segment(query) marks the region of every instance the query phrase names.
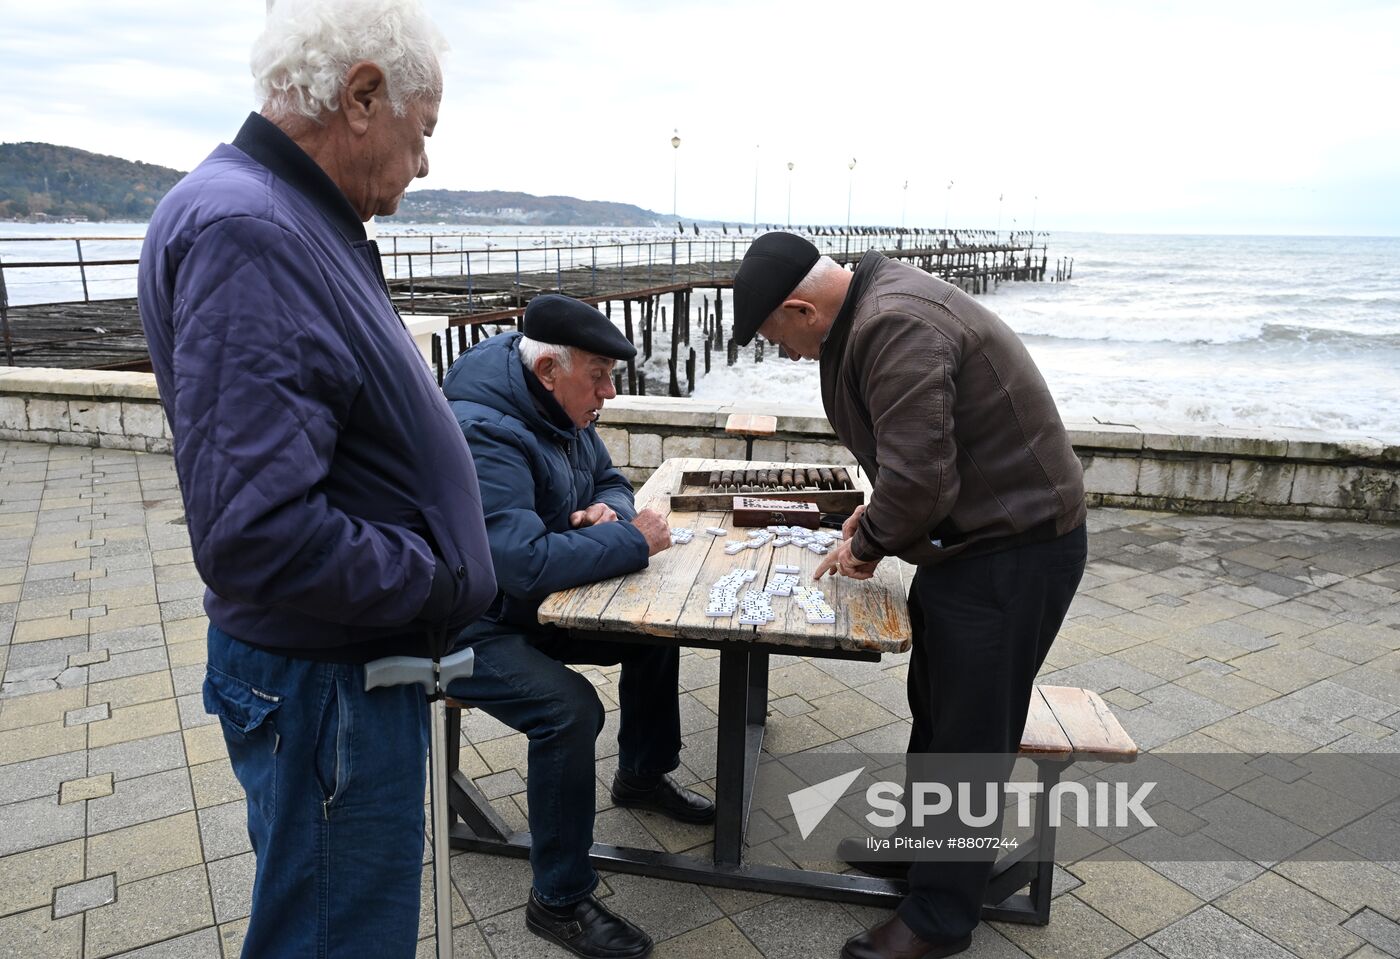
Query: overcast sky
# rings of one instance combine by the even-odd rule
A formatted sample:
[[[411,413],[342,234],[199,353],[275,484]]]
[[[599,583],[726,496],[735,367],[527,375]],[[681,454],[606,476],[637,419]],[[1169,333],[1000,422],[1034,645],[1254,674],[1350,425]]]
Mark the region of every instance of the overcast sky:
[[[627,202],[670,213],[674,166],[680,216],[750,221],[757,176],[759,222],[785,222],[790,184],[793,223],[845,223],[849,192],[854,223],[962,226],[1020,228],[1164,232],[1400,234],[1400,3],[1330,2],[866,2],[552,2],[426,0],[453,47],[445,64],[446,88],[426,188],[515,190]],[[254,103],[246,56],[263,18],[266,0],[0,0],[0,141],[40,140],[187,169],[233,133]]]

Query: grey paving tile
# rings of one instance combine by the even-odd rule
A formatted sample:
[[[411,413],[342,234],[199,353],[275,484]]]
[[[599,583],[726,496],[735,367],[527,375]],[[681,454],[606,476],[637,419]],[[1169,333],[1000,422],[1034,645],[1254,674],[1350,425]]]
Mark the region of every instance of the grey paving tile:
[[[116,894],[115,875],[110,874],[54,889],[53,914],[55,919],[59,919],[115,902]]]
[[[62,782],[84,777],[86,773],[86,756],[81,750],[58,755],[39,758],[0,766],[0,805],[8,804],[46,796],[57,796]]]
[[[489,799],[497,799],[503,796],[512,795],[525,790],[525,782],[514,768],[498,773],[481,777],[475,780],[476,787]]]
[[[29,565],[26,569],[25,578],[26,583],[43,579],[66,579],[71,581],[75,573],[90,569],[92,565],[91,560],[85,559],[50,563]]]
[[[1149,937],[1145,942],[1168,959],[1198,959],[1203,956],[1228,956],[1232,959],[1293,959],[1293,954],[1212,906],[1208,905]]]
[[[628,917],[658,941],[671,938],[720,918],[724,915],[696,884],[665,881],[642,876],[612,875],[607,881],[614,894],[608,899],[609,907]]]
[[[183,696],[197,693],[202,694],[203,683],[206,673],[206,664],[198,663],[185,666],[174,667],[170,670],[174,691],[177,696]]]
[[[527,860],[491,856],[475,853],[464,853],[451,856],[450,871],[454,886],[478,921],[505,913],[524,906],[528,898],[532,880],[531,868]]]
[[[60,804],[56,794],[0,806],[0,857],[78,838],[84,835],[84,816],[83,803]]]
[[[113,655],[162,646],[165,641],[163,630],[158,624],[124,629],[95,632],[89,637],[90,647],[94,649],[106,649]]]
[[[1108,656],[1101,656],[1091,660],[1041,676],[1038,681],[1044,684],[1070,686],[1088,688],[1100,693],[1119,687],[1140,694],[1147,690],[1162,684],[1163,678],[1146,671],[1127,664]]]
[[[731,917],[733,921],[764,956],[770,959],[808,959],[813,956],[837,954],[845,941],[863,929],[862,925],[846,911],[832,908],[829,904],[790,898],[776,899]]]
[[[1326,680],[1322,680],[1269,702],[1252,708],[1248,713],[1319,745],[1327,745],[1349,734],[1349,730],[1339,726],[1342,720],[1358,715],[1373,722],[1383,720],[1396,710],[1393,704],[1376,699],[1354,689]]]
[[[167,817],[193,809],[194,805],[187,770],[180,768],[136,778],[117,779],[114,784],[114,793],[110,796],[88,801],[88,827],[90,835]]]
[[[181,727],[187,729],[217,723],[219,718],[204,711],[202,692],[197,691],[178,696],[177,703]]]
[[[89,667],[89,682],[97,682],[161,670],[168,669],[169,665],[166,648],[162,646],[152,646],[131,651],[113,654],[107,662]]]
[[[53,665],[60,667],[59,672],[68,667],[68,660],[71,655],[88,651],[88,639],[86,635],[17,644],[11,648],[7,670],[7,677],[9,671]]]
[[[1148,861],[1148,865],[1202,900],[1211,901],[1252,880],[1265,870],[1256,863],[1237,859],[1231,860],[1223,857],[1219,860],[1185,861]]]
[[[185,753],[183,739],[178,732],[164,734],[88,750],[88,774],[112,772],[117,780],[130,779],[183,768],[185,764]]]
[[[1400,925],[1369,908],[1365,908],[1344,923],[1343,928],[1367,941],[1390,956],[1400,956]]]
[[[213,924],[209,888],[204,866],[199,865],[120,885],[116,903],[87,912],[85,919],[85,949],[90,959],[143,947],[155,941],[163,941],[200,930]]]
[[[108,703],[102,703],[97,705],[69,711],[65,713],[64,722],[65,726],[79,725],[109,719],[110,715],[110,707]]]
[[[200,833],[206,861],[212,861],[241,854],[252,850],[248,834],[247,805],[246,799],[198,809]]]
[[[220,924],[247,917],[250,913],[255,871],[254,854],[250,851],[244,854],[232,856],[209,863],[208,870],[215,917],[215,921]]]
[[[53,578],[29,580],[24,583],[21,599],[26,600],[40,599],[57,596],[67,596],[85,593],[89,590],[88,581],[78,581],[68,577],[53,577]]]
[[[111,959],[220,959],[220,941],[217,931],[213,928],[207,928],[191,933],[114,956]]]
[[[0,687],[0,699],[87,685],[89,667],[75,667],[60,663],[50,663],[42,665],[18,668],[7,668],[4,683]],[[13,647],[4,647],[7,655]]]

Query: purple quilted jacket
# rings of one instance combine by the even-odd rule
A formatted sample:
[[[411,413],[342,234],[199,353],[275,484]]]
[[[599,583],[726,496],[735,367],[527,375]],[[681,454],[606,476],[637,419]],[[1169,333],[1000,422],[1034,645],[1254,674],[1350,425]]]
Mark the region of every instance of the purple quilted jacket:
[[[344,196],[312,160],[267,120],[253,114],[232,145],[221,145],[165,197],[153,216],[140,259],[139,306],[162,402],[172,427],[176,460],[196,565],[208,588],[204,603],[212,624],[242,641],[309,658],[359,662],[390,653],[423,653],[429,634],[458,631],[487,608],[496,592],[475,467],[461,430],[387,296],[379,255]]]

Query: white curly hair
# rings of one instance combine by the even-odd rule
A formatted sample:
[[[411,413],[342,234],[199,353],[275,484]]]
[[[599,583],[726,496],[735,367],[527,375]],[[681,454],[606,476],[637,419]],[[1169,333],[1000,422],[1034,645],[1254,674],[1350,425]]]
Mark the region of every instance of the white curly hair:
[[[404,116],[407,105],[422,97],[440,97],[443,82],[438,56],[448,48],[445,39],[416,0],[269,0],[266,26],[252,48],[251,63],[256,92],[263,103],[263,112],[274,119],[303,117],[314,120],[338,109],[338,98],[350,67],[361,60],[376,63],[386,74],[390,105],[396,115]]]

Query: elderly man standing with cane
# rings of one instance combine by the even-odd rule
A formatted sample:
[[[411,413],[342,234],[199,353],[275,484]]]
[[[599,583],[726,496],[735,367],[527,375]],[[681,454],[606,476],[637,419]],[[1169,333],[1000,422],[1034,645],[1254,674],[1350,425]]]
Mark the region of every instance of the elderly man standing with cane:
[[[407,186],[429,170],[424,141],[434,130],[441,93],[441,36],[414,0],[277,0],[253,52],[253,70],[264,106],[163,199],[150,224],[141,258],[138,301],[163,405],[169,418],[196,566],[208,587],[209,650],[203,702],[220,719],[234,772],[245,790],[256,871],[244,957],[414,956],[419,917],[428,708],[422,691],[410,685],[366,690],[365,664],[382,657],[440,655],[447,641],[488,607],[496,591],[473,460],[456,422],[390,302],[376,244],[367,238],[362,222],[394,212]]]
[[[1056,636],[1082,575],[1086,558],[1085,507],[1081,468],[1047,387],[1022,343],[1000,319],[952,285],[872,250],[850,273],[794,233],[774,232],[757,238],[745,256],[734,283],[735,339],[743,346],[759,333],[795,359],[820,360],[822,403],[838,437],[872,478],[870,501],[846,522],[843,541],[816,571],[865,579],[887,555],[918,565],[909,596],[913,643],[907,683],[912,716],[909,754],[1016,754],[1035,676]],[[910,892],[891,919],[849,940],[841,953],[847,959],[930,959],[959,953],[970,945],[992,863],[986,858],[957,862],[915,862],[906,868]],[[876,872],[880,864],[852,863]]]

